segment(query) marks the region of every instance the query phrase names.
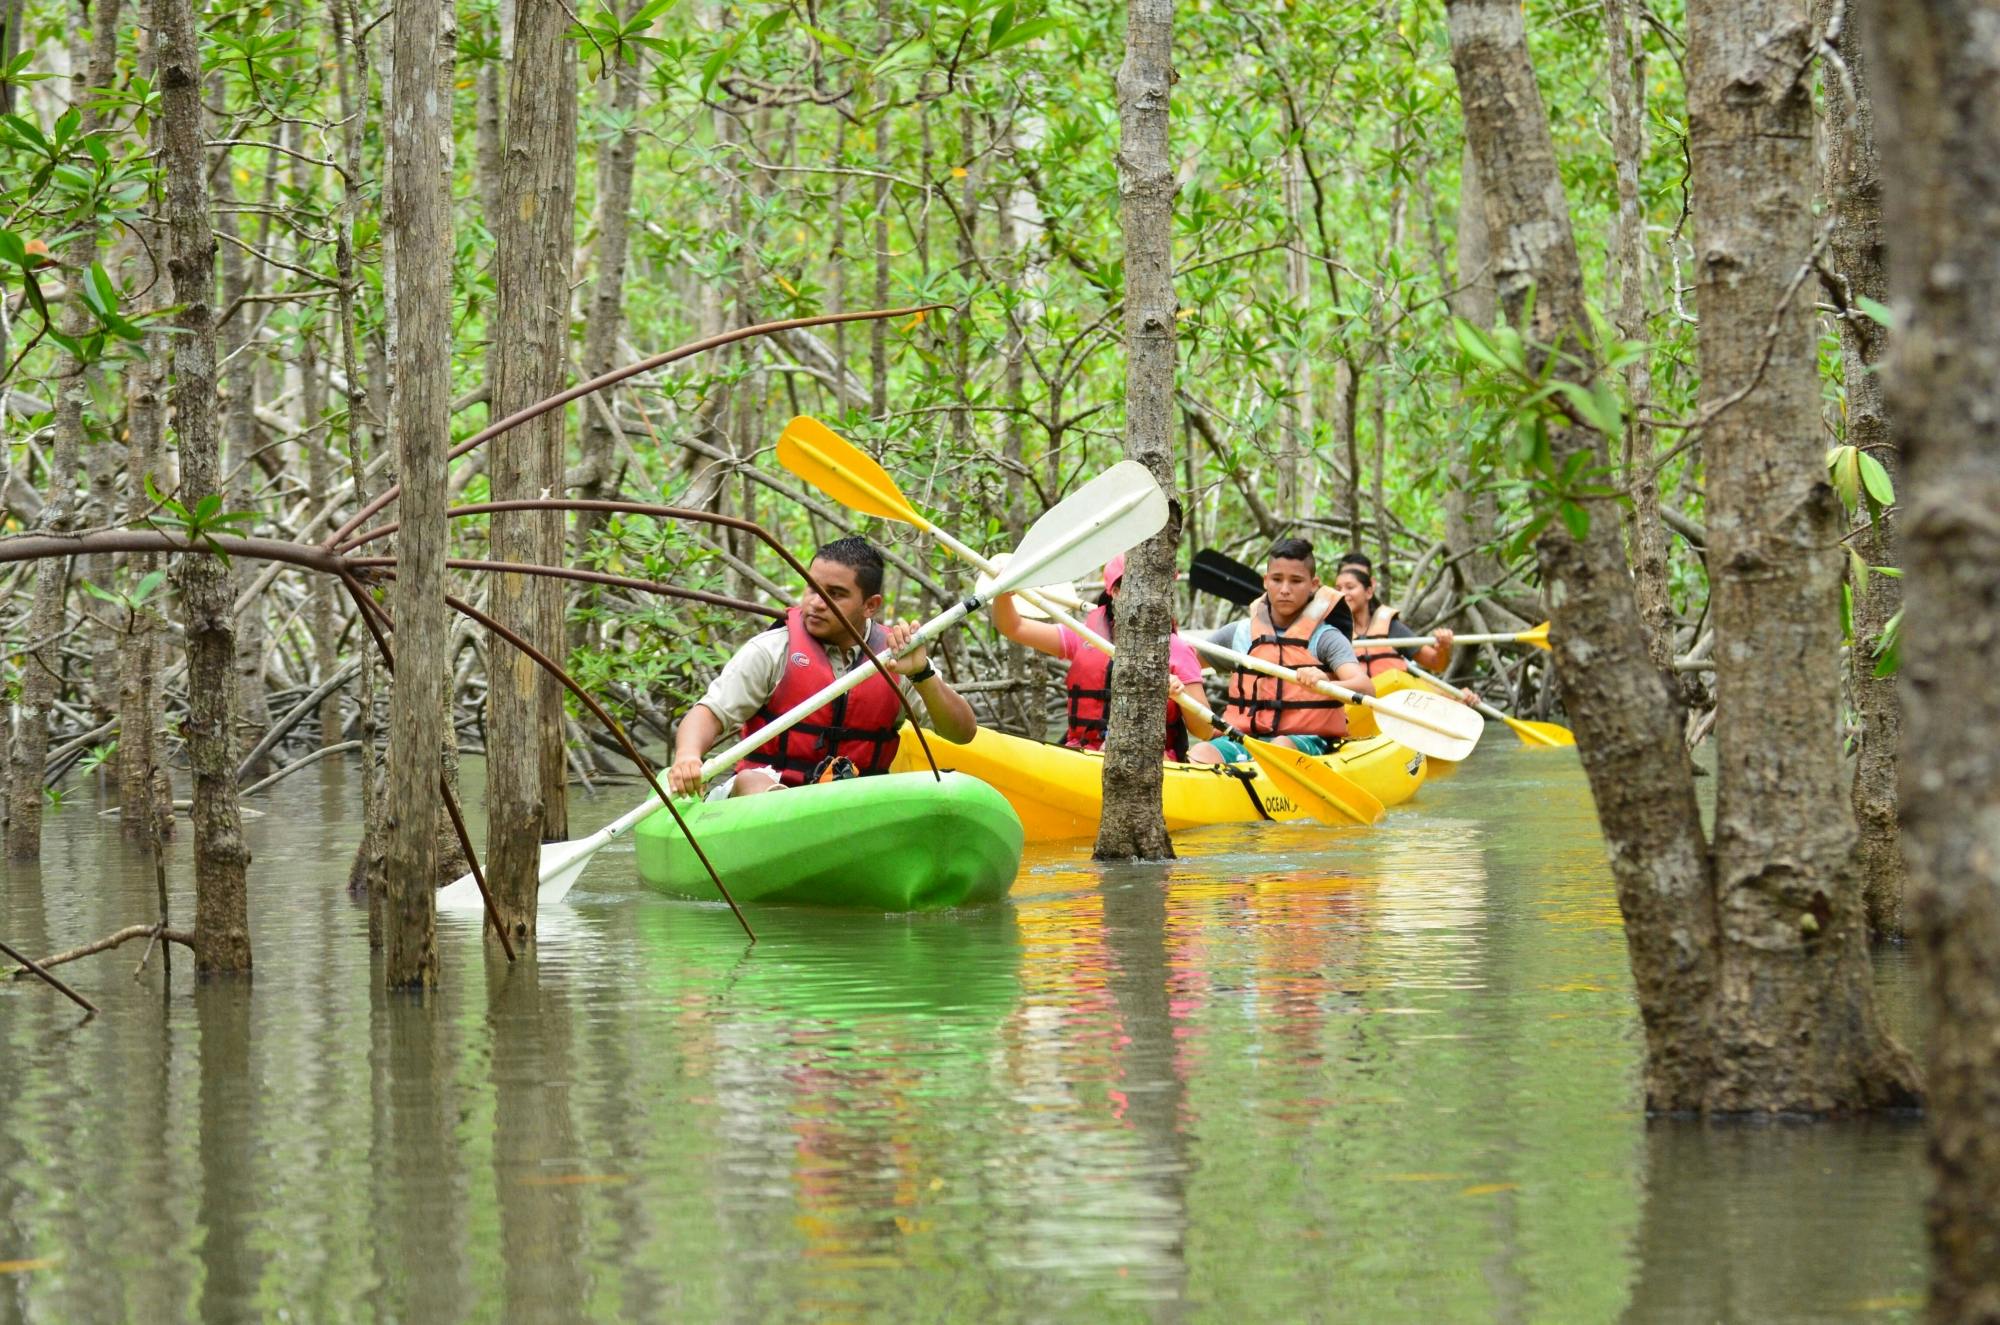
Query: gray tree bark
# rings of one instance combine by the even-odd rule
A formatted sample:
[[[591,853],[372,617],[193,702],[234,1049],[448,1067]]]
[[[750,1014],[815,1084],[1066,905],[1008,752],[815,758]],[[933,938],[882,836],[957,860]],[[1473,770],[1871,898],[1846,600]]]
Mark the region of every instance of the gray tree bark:
[[[1718,787],[1714,837],[1714,887],[1723,943],[1711,1034],[1726,1046],[1706,1102],[1722,1111],[1786,1106],[1824,1113],[1909,1096],[1915,1068],[1877,1022],[1839,738],[1840,509],[1824,468],[1814,312],[1800,272],[1813,250],[1814,122],[1808,77],[1812,31],[1804,0],[1690,0],[1687,61],[1692,194],[1697,230],[1698,350],[1707,483],[1712,615],[1728,666],[1718,670]]]
[[[1646,247],[1640,177],[1645,141],[1645,54],[1634,0],[1605,0],[1604,19],[1609,46],[1618,206],[1615,249],[1618,284],[1616,322],[1622,338],[1635,341],[1646,339],[1644,287]],[[1654,431],[1644,420],[1651,407],[1651,370],[1648,358],[1640,355],[1624,367],[1628,418],[1622,441],[1621,468],[1632,505],[1626,516],[1637,600],[1651,658],[1662,671],[1670,671],[1674,648],[1674,620],[1669,589],[1668,545],[1660,511],[1657,475],[1653,471]]]
[[[1468,144],[1462,154],[1456,238],[1456,289],[1447,302],[1453,315],[1480,328],[1492,327],[1497,313],[1484,190],[1480,187],[1477,161]],[[1487,552],[1471,551],[1494,543],[1498,524],[1497,498],[1493,492],[1475,490],[1481,475],[1475,472],[1464,447],[1455,448],[1450,463],[1451,482],[1444,499],[1446,540],[1454,554],[1464,554],[1454,567],[1462,586],[1491,585],[1503,575],[1498,558]]]
[[[120,828],[124,835],[149,842],[153,824],[173,828],[172,807],[155,805],[155,771],[160,765],[158,735],[161,719],[158,677],[160,649],[153,617],[166,596],[159,592],[129,624],[120,646],[119,743]],[[156,331],[148,331],[144,358],[128,371],[128,436],[124,520],[136,524],[153,506],[145,487],[149,475],[163,492],[174,486],[162,469],[162,395],[170,349],[169,338]],[[134,584],[161,564],[157,556],[141,554],[131,557],[128,572]]]
[[[450,435],[453,240],[451,214],[453,35],[450,0],[409,0],[397,10],[394,39],[388,226],[395,247],[394,294],[397,309],[396,386],[391,410],[401,484],[395,618],[396,671],[391,706],[385,894],[385,981],[389,988],[428,989],[436,984],[435,898],[438,846],[434,824],[440,801],[438,752],[448,735],[446,704],[449,628],[444,594],[448,542],[446,442]]]
[[[554,0],[519,0],[508,94],[503,193],[510,201],[498,218],[496,338],[492,352],[491,417],[502,417],[557,390],[567,358],[567,267],[574,174],[575,67],[566,9]],[[549,714],[537,667],[497,637],[489,637],[488,866],[503,921],[520,938],[534,934],[538,855],[549,813],[563,793],[564,776],[551,787],[541,741],[545,723],[562,721],[560,704]],[[563,421],[560,411],[495,439],[488,461],[495,499],[529,498],[559,487]],[[547,648],[541,603],[527,576],[494,576],[491,607],[497,619]],[[501,560],[542,561],[548,523],[538,515],[496,516],[492,523],[492,551]],[[563,261],[550,260],[559,246]]]
[[[215,416],[216,335],[213,318],[216,244],[209,222],[199,37],[190,0],[151,0],[152,29],[157,43],[160,111],[155,123],[164,188],[168,268],[176,301],[172,402],[178,436],[181,468],[180,500],[189,508],[222,488]],[[252,964],[245,883],[249,854],[243,840],[236,785],[233,572],[215,556],[182,555],[175,569],[181,595],[189,665],[189,712],[185,730],[193,779],[193,819],[196,893],[196,965],[200,974],[249,973]]]
[[[1126,54],[1117,76],[1121,134],[1118,159],[1125,264],[1126,404],[1125,456],[1144,464],[1165,492],[1173,492],[1172,430],[1176,362],[1172,227],[1176,184],[1169,149],[1173,0],[1127,0]],[[1114,670],[1103,766],[1103,811],[1094,851],[1095,859],[1170,859],[1174,855],[1162,813],[1164,717],[1174,560],[1180,525],[1177,502],[1168,526],[1131,552],[1118,602],[1119,666]]]
[[[1554,607],[1552,640],[1565,698],[1609,850],[1647,1042],[1646,1098],[1653,1109],[1699,1108],[1711,1071],[1706,1009],[1714,987],[1717,920],[1709,887],[1708,862],[1675,700],[1647,654],[1613,510],[1595,503],[1588,529],[1579,541],[1555,524],[1537,542],[1545,591]],[[1449,0],[1448,16],[1452,54],[1470,146],[1486,197],[1496,295],[1510,322],[1518,321],[1533,294],[1532,337],[1543,346],[1562,346],[1594,370],[1581,335],[1586,323],[1581,270],[1545,115],[1525,43],[1522,12],[1514,0]],[[1559,458],[1581,452],[1604,465],[1603,438],[1560,422],[1551,425],[1551,442]]]
[[[1820,24],[1844,68],[1829,67],[1824,75],[1827,121],[1824,188],[1834,213],[1828,254],[1835,278],[1826,281],[1828,299],[1838,308],[1846,395],[1845,440],[1878,459],[1894,476],[1898,461],[1878,368],[1888,331],[1859,308],[1859,299],[1889,301],[1881,228],[1881,175],[1869,89],[1869,64],[1847,5],[1819,0]],[[1871,573],[1852,586],[1851,688],[1861,723],[1851,801],[1859,833],[1856,855],[1868,925],[1876,935],[1900,937],[1906,876],[1898,829],[1896,755],[1902,724],[1894,677],[1876,678],[1876,641],[1903,601],[1900,579]],[[1868,566],[1895,566],[1894,509],[1872,521],[1866,502],[1857,505],[1849,544]]]
[[[35,567],[33,601],[26,628],[31,648],[24,656],[10,755],[6,853],[11,860],[39,859],[50,710],[58,692],[62,662],[60,642],[71,569],[68,558],[48,558]],[[84,411],[88,396],[85,364],[66,351],[58,355],[53,439],[49,459],[49,492],[40,514],[39,527],[49,533],[71,533],[78,524],[77,479],[85,434]],[[77,67],[72,102],[89,108],[92,104],[91,88],[110,84],[116,61],[117,0],[101,0],[94,19],[85,5],[79,30],[93,32],[87,61]],[[63,261],[70,274],[86,273],[98,255],[95,227],[85,226],[63,248]],[[81,300],[79,279],[63,313],[66,331],[80,335],[92,321]],[[102,127],[102,110],[85,109],[84,133]]]
[[[623,325],[623,291],[630,231],[630,215],[638,140],[636,113],[639,102],[639,71],[615,66],[610,76],[610,110],[623,126],[612,140],[600,148],[597,172],[597,203],[596,278],[591,293],[583,347],[583,371],[593,378],[616,367],[617,349]],[[578,496],[597,500],[612,497],[618,438],[607,411],[586,410]],[[579,512],[574,535],[579,554],[603,519]]]
[[[1966,683],[1963,658],[1993,658],[2000,636],[2000,461],[1991,422],[2000,388],[2000,204],[2000,110],[1991,93],[2000,4],[1990,0],[1911,0],[1867,6],[1882,143],[1882,194],[1898,328],[1890,351],[1887,405],[1904,464],[1905,631],[1919,646],[1905,652],[1903,666],[1902,840],[1912,882],[1907,918],[1926,992],[1929,1154],[1935,1183],[1929,1208],[1932,1322],[2000,1322],[2000,983],[2000,687]]]

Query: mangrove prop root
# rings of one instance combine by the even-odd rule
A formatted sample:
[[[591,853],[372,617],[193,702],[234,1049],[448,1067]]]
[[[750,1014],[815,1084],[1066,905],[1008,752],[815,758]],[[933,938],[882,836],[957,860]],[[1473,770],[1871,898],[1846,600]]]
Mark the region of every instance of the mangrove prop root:
[[[706,351],[756,337],[821,325],[898,317],[945,307],[934,304],[904,308],[823,314],[738,328],[685,344],[583,382],[498,420],[451,450],[447,459],[457,459],[497,436],[582,397],[642,373]],[[396,500],[400,493],[400,484],[387,488],[330,535],[323,546],[329,550],[337,547],[367,520]]]

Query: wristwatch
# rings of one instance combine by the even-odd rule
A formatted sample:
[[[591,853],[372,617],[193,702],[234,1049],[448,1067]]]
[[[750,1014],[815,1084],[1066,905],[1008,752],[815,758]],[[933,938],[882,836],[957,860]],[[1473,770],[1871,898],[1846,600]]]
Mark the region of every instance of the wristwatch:
[[[910,674],[908,678],[912,685],[919,685],[937,676],[937,669],[928,659],[922,669],[915,673]]]

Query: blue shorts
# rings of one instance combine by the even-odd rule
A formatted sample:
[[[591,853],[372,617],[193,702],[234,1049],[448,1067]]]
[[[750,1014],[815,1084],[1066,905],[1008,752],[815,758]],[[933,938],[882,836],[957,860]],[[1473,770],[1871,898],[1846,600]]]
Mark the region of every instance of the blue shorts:
[[[1323,756],[1332,749],[1332,741],[1324,736],[1305,734],[1288,734],[1283,738],[1292,743],[1303,753],[1314,756]],[[1227,763],[1238,763],[1247,762],[1252,758],[1245,746],[1230,738],[1218,736],[1211,739],[1210,743]]]

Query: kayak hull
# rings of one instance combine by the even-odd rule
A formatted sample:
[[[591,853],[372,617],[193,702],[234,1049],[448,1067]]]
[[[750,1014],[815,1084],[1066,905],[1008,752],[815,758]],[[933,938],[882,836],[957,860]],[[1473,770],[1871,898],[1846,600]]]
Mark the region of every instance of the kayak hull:
[[[953,745],[930,733],[929,745],[940,767],[969,773],[996,788],[1019,815],[1029,841],[1053,841],[1095,836],[1102,810],[1102,755],[1010,736],[982,727],[968,745]],[[1250,764],[1231,772],[1219,766],[1166,763],[1163,784],[1163,811],[1169,832],[1215,824],[1261,820],[1294,821],[1309,818]],[[1349,742],[1319,761],[1357,783],[1388,806],[1408,801],[1424,780],[1428,760],[1386,737]],[[892,768],[911,772],[928,767],[912,731],[906,727]]]
[[[984,904],[1005,897],[1018,871],[1024,836],[1020,819],[999,792],[970,776],[948,773],[940,781],[925,771],[850,779],[683,807],[682,818],[739,904],[832,906],[884,912],[921,911]],[[720,900],[708,874],[669,814],[662,809],[633,830],[640,879],[656,891],[681,898]]]

